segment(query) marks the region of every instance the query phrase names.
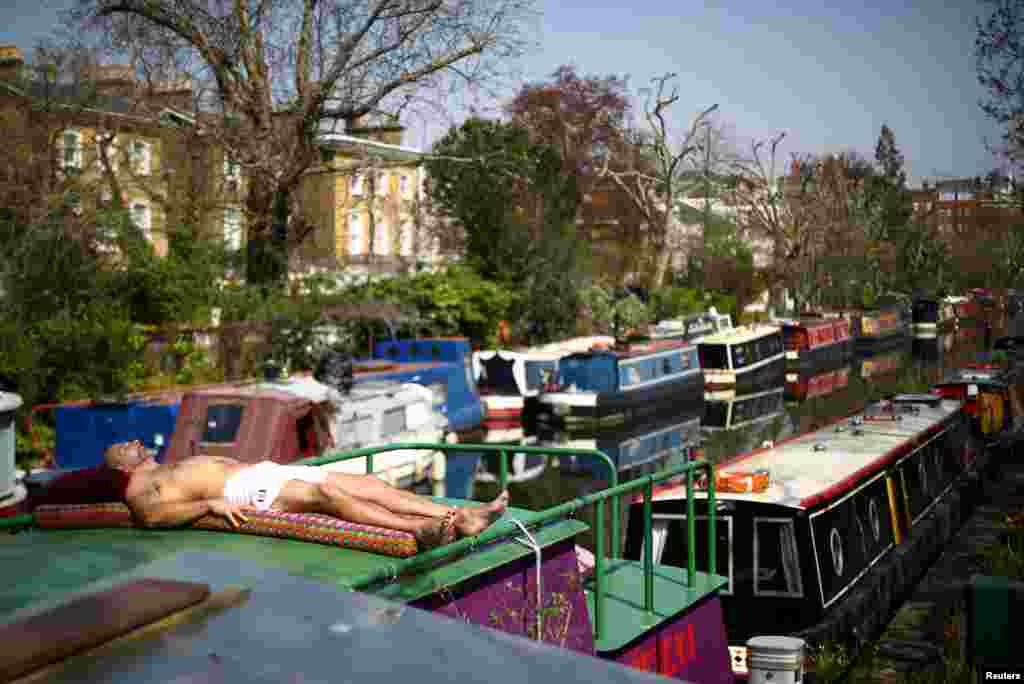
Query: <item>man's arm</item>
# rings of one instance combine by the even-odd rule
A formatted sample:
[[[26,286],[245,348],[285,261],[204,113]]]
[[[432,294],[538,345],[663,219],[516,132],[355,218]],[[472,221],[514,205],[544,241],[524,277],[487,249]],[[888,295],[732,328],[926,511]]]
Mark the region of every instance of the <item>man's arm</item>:
[[[213,511],[210,500],[203,500],[169,503],[163,503],[145,502],[137,500],[128,502],[136,518],[143,526],[153,528],[173,527],[187,524],[195,521]]]

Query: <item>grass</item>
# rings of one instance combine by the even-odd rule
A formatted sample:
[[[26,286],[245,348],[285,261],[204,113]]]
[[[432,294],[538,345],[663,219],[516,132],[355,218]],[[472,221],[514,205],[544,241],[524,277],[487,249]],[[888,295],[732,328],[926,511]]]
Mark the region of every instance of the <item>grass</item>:
[[[943,656],[937,667],[913,669],[903,672],[897,671],[889,660],[880,654],[878,642],[867,645],[858,653],[842,643],[825,643],[809,654],[807,670],[815,672],[815,684],[865,684],[879,682],[895,684],[970,684],[975,681],[973,670],[961,652],[961,612],[958,606],[946,610],[944,625]]]

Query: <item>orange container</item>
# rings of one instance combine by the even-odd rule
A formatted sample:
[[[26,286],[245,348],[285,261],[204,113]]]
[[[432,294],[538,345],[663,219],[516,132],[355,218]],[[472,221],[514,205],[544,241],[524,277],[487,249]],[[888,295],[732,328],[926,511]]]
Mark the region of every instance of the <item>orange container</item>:
[[[763,492],[769,487],[769,472],[765,470],[756,471],[736,471],[725,473],[716,473],[716,490],[720,492],[737,493],[758,493]]]

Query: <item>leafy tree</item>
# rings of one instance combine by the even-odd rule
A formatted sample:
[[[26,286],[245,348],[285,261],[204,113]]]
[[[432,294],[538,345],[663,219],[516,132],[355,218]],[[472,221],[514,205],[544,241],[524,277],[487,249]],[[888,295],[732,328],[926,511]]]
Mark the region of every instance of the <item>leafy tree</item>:
[[[573,178],[563,176],[557,153],[550,146],[532,143],[526,130],[518,125],[472,117],[459,128],[453,128],[433,147],[433,158],[427,160],[427,192],[431,201],[463,234],[465,258],[483,276],[502,281],[516,281],[530,271],[536,241],[548,226],[559,226],[570,222],[575,213]]]
[[[994,152],[1014,163],[1019,162],[1024,154],[1024,128],[1020,125],[1024,117],[1024,61],[1020,58],[1024,51],[1024,5],[1020,0],[983,0],[983,5],[987,5],[991,12],[984,20],[976,17],[975,57],[978,81],[987,94],[980,104],[986,116],[1004,128],[1001,145],[993,148]]]
[[[204,0],[78,0],[68,19],[79,36],[97,35],[107,48],[130,55],[134,67],[149,78],[180,79],[184,73],[197,86],[207,134],[224,148],[233,151],[246,179],[245,200],[249,237],[259,269],[251,268],[250,280],[274,280],[277,268],[263,252],[280,250],[280,236],[286,226],[289,242],[309,233],[300,223],[298,187],[305,173],[318,159],[317,138],[323,127],[341,123],[347,128],[366,115],[403,110],[429,87],[456,80],[472,85],[493,82],[512,58],[523,51],[532,0],[467,0],[451,3],[434,0],[335,0],[258,3],[209,3]]]

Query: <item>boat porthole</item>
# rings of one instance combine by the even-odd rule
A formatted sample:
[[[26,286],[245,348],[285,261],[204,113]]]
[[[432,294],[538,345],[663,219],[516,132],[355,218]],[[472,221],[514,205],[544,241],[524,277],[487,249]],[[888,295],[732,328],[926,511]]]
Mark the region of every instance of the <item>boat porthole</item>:
[[[880,520],[877,499],[871,498],[868,505],[868,514],[869,522],[874,540],[876,544],[880,542]]]
[[[829,537],[829,543],[833,566],[836,576],[842,576],[844,569],[843,544],[839,532],[836,528],[832,528]]]

